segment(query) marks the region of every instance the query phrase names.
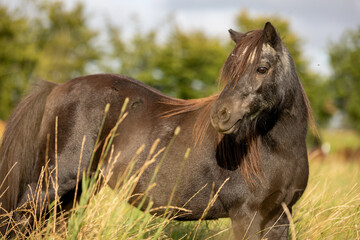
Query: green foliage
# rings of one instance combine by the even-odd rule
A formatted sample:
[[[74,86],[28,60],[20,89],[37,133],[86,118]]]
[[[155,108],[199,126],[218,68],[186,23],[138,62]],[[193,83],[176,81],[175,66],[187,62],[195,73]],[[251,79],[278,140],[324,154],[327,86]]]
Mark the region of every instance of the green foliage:
[[[30,30],[29,23],[26,18],[17,16],[13,12],[9,12],[7,8],[0,5],[0,86],[0,118],[4,119],[8,117],[9,112],[16,104],[28,82],[28,80],[36,64],[36,46],[32,43],[35,37]]]
[[[286,20],[278,16],[269,16],[251,17],[247,11],[243,11],[236,17],[236,22],[241,31],[246,32],[255,29],[262,29],[267,21],[271,21],[281,36],[284,43],[289,50],[294,60],[298,74],[303,84],[305,90],[310,101],[314,114],[315,121],[319,124],[325,124],[334,112],[335,110],[332,101],[332,97],[329,93],[329,83],[321,76],[312,72],[309,68],[309,63],[301,51],[303,51],[302,47],[303,43],[296,33],[291,30],[289,21]]]
[[[86,69],[87,65],[100,58],[100,51],[93,47],[93,42],[98,33],[90,29],[87,25],[87,19],[85,16],[83,5],[79,3],[72,9],[66,10],[63,3],[56,1],[43,5],[41,9],[46,15],[45,19],[36,19],[35,21],[38,25],[37,29],[38,33],[37,43],[39,58],[35,70],[34,75],[45,79],[57,82],[63,82],[86,73]]]
[[[100,71],[120,73],[136,78],[172,96],[182,98],[197,98],[207,96],[217,91],[216,81],[221,67],[231,49],[226,31],[221,39],[207,35],[201,31],[185,31],[179,28],[173,23],[167,24],[172,31],[161,41],[158,40],[159,30],[142,31],[139,25],[134,24],[135,34],[125,38],[117,26],[109,26],[107,34],[108,38],[100,47],[96,47],[95,43],[98,39],[98,32],[87,26],[88,17],[84,12],[84,6],[78,2],[72,9],[65,8],[64,4],[59,1],[34,0],[29,3],[37,13],[30,16],[23,12],[14,11],[10,12],[5,6],[0,6],[0,42],[2,47],[0,51],[0,98],[1,102],[0,111],[0,118],[6,119],[12,109],[20,99],[21,95],[28,86],[31,79],[40,78],[57,82],[63,82],[72,78],[88,73],[92,66],[96,66]],[[302,53],[302,42],[298,35],[291,31],[289,22],[279,17],[252,17],[244,10],[237,16],[236,23],[241,31],[262,28],[267,20],[271,20],[281,34],[295,61],[297,69],[313,107],[316,121],[321,124],[325,123],[335,110],[328,89],[329,82],[324,81],[322,77],[310,71],[307,61]],[[356,95],[352,93],[352,100],[347,102],[349,113],[356,118]]]
[[[197,98],[207,96],[213,93],[217,90],[216,80],[218,76],[220,69],[227,56],[226,46],[223,46],[217,38],[206,36],[202,31],[185,32],[175,26],[172,32],[167,37],[165,42],[161,43],[157,42],[157,31],[152,31],[145,33],[138,30],[127,43],[123,40],[119,31],[112,27],[109,28],[111,42],[113,47],[113,51],[112,55],[113,59],[121,63],[119,68],[114,71],[134,77],[170,95],[181,98]]]
[[[63,3],[56,1],[47,1],[37,0],[29,2],[22,0],[36,9],[36,14],[32,15],[28,15],[20,9],[10,11],[7,7],[0,4],[0,90],[0,119],[6,119],[11,111],[19,101],[24,92],[33,78],[40,78],[57,82],[62,82],[85,73],[87,66],[100,57],[100,51],[95,48],[93,41],[98,34],[87,26],[87,21],[82,4],[77,4],[73,9],[69,10],[65,9]]]
[[[204,33],[199,31],[189,32],[186,33],[177,28],[175,28],[166,43],[162,48],[162,55],[165,57],[159,57],[157,60],[157,65],[162,76],[158,80],[159,84],[167,86],[164,90],[172,93],[181,98],[190,98],[207,96],[216,91],[217,89],[216,81],[220,70],[228,54],[224,46],[221,45],[219,40],[215,38],[207,37]]]
[[[332,43],[329,49],[330,63],[333,70],[331,81],[335,95],[335,100],[338,108],[346,114],[348,122],[352,127],[360,131],[360,74],[360,26],[355,30],[346,32],[339,41],[338,43]]]

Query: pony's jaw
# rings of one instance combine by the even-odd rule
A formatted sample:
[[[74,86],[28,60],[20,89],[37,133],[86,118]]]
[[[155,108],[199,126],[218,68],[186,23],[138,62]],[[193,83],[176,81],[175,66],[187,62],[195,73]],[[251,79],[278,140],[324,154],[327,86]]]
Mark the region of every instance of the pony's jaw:
[[[238,132],[239,128],[240,128],[241,120],[242,119],[240,119],[234,123],[231,127],[227,128],[220,128],[222,127],[218,125],[220,124],[215,124],[212,119],[211,117],[211,123],[214,128],[219,132],[223,134],[233,134],[237,132]]]

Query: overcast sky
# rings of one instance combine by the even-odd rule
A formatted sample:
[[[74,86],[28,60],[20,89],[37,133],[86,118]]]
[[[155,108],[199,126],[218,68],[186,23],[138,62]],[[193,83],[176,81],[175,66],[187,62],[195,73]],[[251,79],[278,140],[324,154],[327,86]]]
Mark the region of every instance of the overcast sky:
[[[86,5],[86,10],[92,17],[92,23],[94,26],[101,27],[105,18],[122,27],[123,31],[130,31],[135,25],[131,23],[131,19],[135,16],[145,30],[159,26],[160,27],[164,26],[163,22],[167,20],[169,15],[173,15],[178,25],[185,29],[203,29],[209,34],[224,38],[228,37],[227,29],[232,28],[236,28],[234,22],[236,14],[243,9],[247,9],[252,16],[263,15],[277,15],[285,18],[290,21],[292,30],[300,36],[304,41],[304,48],[306,57],[308,58],[314,71],[322,73],[329,73],[327,54],[328,43],[331,41],[337,41],[343,32],[348,29],[356,29],[360,24],[360,0],[275,0],[271,1],[267,0],[81,0]],[[75,0],[65,0],[71,4]]]

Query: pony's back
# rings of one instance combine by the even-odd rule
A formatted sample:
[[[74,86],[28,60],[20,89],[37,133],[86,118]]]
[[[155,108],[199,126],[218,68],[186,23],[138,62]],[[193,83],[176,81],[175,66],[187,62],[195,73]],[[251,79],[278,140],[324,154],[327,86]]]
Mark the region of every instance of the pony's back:
[[[39,131],[47,96],[57,84],[43,81],[42,80],[34,89],[30,95],[20,102],[11,115],[2,138],[0,149],[0,231],[3,235],[6,230],[6,217],[3,215],[14,210],[17,206],[19,195],[24,187],[28,184],[33,172],[29,169],[33,167],[37,157],[37,152],[35,147],[37,135]]]

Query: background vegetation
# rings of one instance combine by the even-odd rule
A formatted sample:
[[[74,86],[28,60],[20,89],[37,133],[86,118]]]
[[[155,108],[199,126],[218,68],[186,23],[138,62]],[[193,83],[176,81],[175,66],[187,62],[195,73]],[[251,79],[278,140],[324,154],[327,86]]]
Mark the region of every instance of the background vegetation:
[[[6,4],[0,3],[0,118],[0,135],[12,110],[35,81],[40,78],[57,82],[63,82],[81,75],[99,72],[110,72],[124,74],[138,79],[174,97],[187,98],[203,97],[218,91],[216,81],[220,68],[233,46],[232,41],[217,38],[200,31],[185,31],[177,26],[176,22],[169,20],[169,32],[163,41],[159,41],[157,28],[146,32],[134,22],[134,35],[124,37],[120,26],[109,23],[105,33],[88,26],[89,17],[84,11],[84,6],[80,3],[71,8],[66,8],[61,1],[23,0],[24,7],[20,9],[9,8]],[[264,23],[269,20],[276,26],[295,60],[297,69],[310,100],[321,135],[322,147],[312,153],[310,165],[311,173],[309,186],[304,196],[296,206],[293,214],[297,239],[360,239],[360,145],[360,94],[360,27],[346,30],[340,40],[329,44],[329,57],[332,71],[330,76],[322,76],[311,71],[308,60],[303,54],[303,40],[291,28],[290,22],[278,16],[253,17],[246,11],[241,11],[234,20],[234,28],[243,32],[263,27]],[[31,235],[34,238],[72,238],[125,239],[129,237],[139,239],[156,237],[161,239],[206,239],[212,236],[216,239],[227,239],[230,234],[228,220],[194,223],[179,223],[167,218],[155,217],[138,212],[124,203],[127,196],[118,192],[112,192],[105,188],[91,202],[86,212],[80,209],[72,224],[63,226],[66,231],[59,232],[48,228],[40,228]],[[341,116],[340,126],[346,130],[329,131],[329,121],[335,117]],[[71,235],[74,229],[77,229],[78,236]]]
[[[145,31],[134,21],[134,33],[126,38],[121,31],[121,27],[112,23],[108,23],[106,31],[99,32],[88,25],[91,16],[85,14],[83,5],[79,3],[67,9],[61,1],[34,0],[30,1],[19,0],[27,8],[9,8],[4,2],[0,3],[0,79],[0,119],[6,120],[14,107],[19,101],[26,90],[39,78],[57,82],[63,82],[78,76],[98,72],[111,72],[129,75],[157,88],[167,94],[182,98],[193,98],[204,97],[217,91],[216,81],[219,71],[233,44],[229,39],[210,36],[200,30],[194,31],[184,31],[171,20],[167,23],[170,31],[161,42],[158,37],[160,33],[158,29]],[[360,98],[358,93],[360,89],[360,70],[357,66],[360,61],[360,28],[347,30],[340,41],[329,45],[329,57],[333,71],[330,76],[321,76],[311,71],[308,60],[303,54],[303,40],[292,30],[288,21],[278,16],[267,16],[253,17],[244,9],[234,20],[234,28],[244,32],[254,29],[262,28],[266,21],[272,21],[282,36],[296,63],[297,70],[309,97],[318,125],[324,128],[333,114],[337,113],[344,117],[343,125],[360,130]]]
[[[61,1],[52,1],[34,0],[30,2],[23,0],[28,5],[26,9],[33,9],[34,14],[30,14],[23,9],[11,9],[5,5],[0,5],[0,42],[2,47],[0,51],[0,102],[0,119],[6,120],[13,108],[20,99],[23,93],[39,78],[57,82],[63,82],[75,77],[96,72],[111,72],[129,75],[157,88],[167,94],[182,98],[193,98],[204,97],[217,91],[216,80],[220,69],[229,52],[233,45],[229,38],[219,38],[207,35],[200,30],[194,31],[185,31],[178,27],[174,21],[168,21],[170,31],[161,42],[157,39],[160,32],[156,29],[145,31],[134,21],[134,35],[125,37],[121,31],[121,26],[109,23],[105,32],[93,29],[88,24],[90,16],[85,14],[83,5],[79,3],[71,9],[65,7]],[[291,29],[289,21],[278,16],[251,17],[247,11],[241,11],[234,21],[234,28],[244,32],[254,29],[262,28],[266,21],[271,20],[281,34],[296,63],[297,69],[312,104],[316,119],[319,124],[325,125],[330,117],[338,110],[342,110],[345,116],[349,116],[349,123],[354,124],[360,117],[359,111],[353,106],[356,101],[356,94],[349,101],[343,100],[348,91],[357,91],[352,88],[341,89],[342,84],[337,84],[333,91],[329,92],[330,81],[339,82],[350,67],[345,64],[355,64],[358,48],[356,40],[359,36],[351,32],[344,36],[345,41],[349,42],[348,46],[335,47],[339,45],[334,43],[332,48],[332,65],[336,66],[335,73],[330,80],[311,71],[307,59],[302,53],[302,39]],[[349,86],[353,86],[359,70],[353,66],[353,77],[347,77]],[[350,61],[341,57],[352,51],[354,56]],[[336,54],[336,49],[343,54]]]

